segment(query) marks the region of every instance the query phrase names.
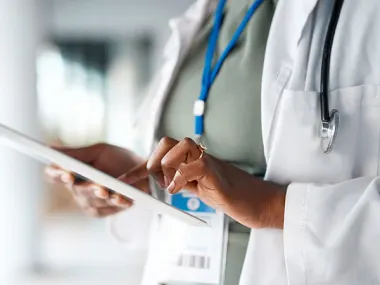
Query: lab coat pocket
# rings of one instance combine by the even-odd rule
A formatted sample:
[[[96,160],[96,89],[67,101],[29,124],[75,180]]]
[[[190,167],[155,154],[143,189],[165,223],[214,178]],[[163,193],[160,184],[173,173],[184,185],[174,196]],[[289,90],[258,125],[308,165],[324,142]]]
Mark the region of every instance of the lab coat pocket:
[[[330,109],[339,109],[340,115],[340,124],[336,141],[331,154],[325,154],[321,148],[320,127],[321,127],[319,97],[318,92],[295,91],[285,89],[280,100],[275,122],[273,126],[272,149],[268,162],[268,179],[281,183],[298,182],[311,182],[334,183],[361,176],[370,176],[378,174],[379,158],[380,110],[380,86],[357,86],[336,90],[329,94]]]

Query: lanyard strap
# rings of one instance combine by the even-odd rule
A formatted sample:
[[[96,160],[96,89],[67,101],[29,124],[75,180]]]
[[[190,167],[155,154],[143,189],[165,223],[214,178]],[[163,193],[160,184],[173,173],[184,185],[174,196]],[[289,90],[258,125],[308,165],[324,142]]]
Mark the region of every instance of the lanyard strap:
[[[265,1],[263,0],[256,0],[249,8],[246,14],[234,34],[232,38],[213,67],[212,64],[223,20],[224,10],[227,0],[220,0],[216,9],[214,17],[214,25],[208,40],[208,45],[205,56],[205,60],[200,94],[194,105],[195,129],[195,135],[197,140],[199,141],[204,132],[204,117],[205,107],[210,90],[223,64],[230,53],[236,45],[240,37],[247,25],[259,6]]]

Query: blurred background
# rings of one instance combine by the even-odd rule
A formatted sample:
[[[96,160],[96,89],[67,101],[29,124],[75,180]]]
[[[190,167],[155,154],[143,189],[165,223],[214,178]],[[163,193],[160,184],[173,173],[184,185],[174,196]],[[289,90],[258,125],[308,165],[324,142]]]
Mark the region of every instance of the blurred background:
[[[167,23],[171,17],[180,15],[194,0],[0,0],[0,122],[47,143],[74,146],[85,145],[103,141],[127,147],[135,148],[129,135],[136,112],[144,96],[144,91],[160,61],[160,54],[170,33]],[[87,218],[80,213],[65,189],[50,185],[44,181],[43,166],[24,156],[0,146],[0,168],[2,195],[0,202],[0,284],[57,285],[140,284],[145,255],[144,247],[121,249],[120,245],[107,234],[104,221]]]

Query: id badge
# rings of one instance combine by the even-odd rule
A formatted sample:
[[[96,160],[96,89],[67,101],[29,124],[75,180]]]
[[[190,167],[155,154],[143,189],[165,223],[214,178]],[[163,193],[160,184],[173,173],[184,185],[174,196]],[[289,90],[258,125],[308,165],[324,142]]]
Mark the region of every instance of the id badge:
[[[158,218],[152,231],[150,247],[142,284],[147,285],[154,285],[179,282],[184,283],[220,284],[223,278],[223,274],[225,265],[225,247],[227,236],[225,215],[221,212],[216,211],[202,202],[199,198],[189,192],[183,191],[182,192],[168,197],[168,202],[175,207],[198,217],[206,221],[211,227],[197,227],[188,225],[178,221],[168,216],[162,216]]]

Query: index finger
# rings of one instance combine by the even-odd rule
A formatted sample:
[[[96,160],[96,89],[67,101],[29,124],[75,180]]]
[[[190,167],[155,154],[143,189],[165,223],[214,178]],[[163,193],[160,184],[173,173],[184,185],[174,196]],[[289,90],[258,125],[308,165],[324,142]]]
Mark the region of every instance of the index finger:
[[[71,157],[75,159],[88,164],[92,164],[99,156],[99,154],[103,151],[104,145],[102,144],[96,144],[94,145],[77,148],[64,147],[58,146],[60,147],[52,147],[53,149]]]
[[[147,161],[142,164],[134,168],[120,177],[119,179],[125,183],[130,184],[134,184],[139,181],[144,179],[148,178],[149,174],[148,170],[147,169]]]

